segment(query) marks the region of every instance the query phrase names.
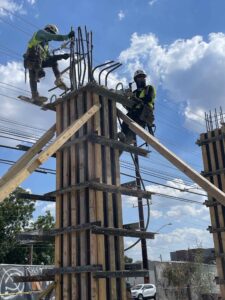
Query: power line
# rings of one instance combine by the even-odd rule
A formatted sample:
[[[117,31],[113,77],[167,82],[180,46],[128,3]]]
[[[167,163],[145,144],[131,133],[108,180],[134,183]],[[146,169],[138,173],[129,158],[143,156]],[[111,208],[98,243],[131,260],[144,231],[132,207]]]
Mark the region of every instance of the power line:
[[[0,7],[0,9],[6,10],[5,11],[21,20],[25,23],[37,29],[39,28],[34,24],[27,20],[23,18],[17,14],[11,11],[10,11],[7,9],[3,7]]]
[[[32,34],[19,27],[14,24],[7,21],[2,17],[0,17],[0,20],[6,24],[16,29],[21,32],[22,32],[27,35],[29,36]]]

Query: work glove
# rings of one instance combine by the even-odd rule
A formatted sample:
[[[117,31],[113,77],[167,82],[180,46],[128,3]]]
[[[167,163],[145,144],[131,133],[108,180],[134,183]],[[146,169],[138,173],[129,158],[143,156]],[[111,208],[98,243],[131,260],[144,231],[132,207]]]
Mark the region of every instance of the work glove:
[[[75,37],[75,33],[72,29],[68,35],[69,38],[71,39]]]
[[[70,54],[66,53],[67,54],[63,54],[63,59],[66,60],[70,57]]]

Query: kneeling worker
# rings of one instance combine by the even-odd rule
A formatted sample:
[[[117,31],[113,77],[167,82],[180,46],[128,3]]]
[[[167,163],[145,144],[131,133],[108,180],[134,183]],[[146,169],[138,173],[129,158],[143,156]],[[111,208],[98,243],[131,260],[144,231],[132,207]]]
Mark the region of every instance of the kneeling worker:
[[[153,134],[152,127],[154,127],[154,102],[156,95],[155,88],[151,85],[146,85],[146,78],[147,76],[143,70],[137,70],[134,74],[134,80],[136,84],[137,89],[133,91],[133,97],[130,98],[134,100],[139,100],[133,107],[128,109],[127,117],[128,116],[137,123],[144,128],[147,127],[150,133]],[[121,141],[126,143],[131,144],[135,141],[135,133],[129,129],[128,125],[124,121],[121,126],[121,131],[118,136]]]
[[[57,61],[61,59],[68,59],[70,54],[54,55],[50,55],[48,41],[64,41],[74,37],[74,32],[72,29],[68,35],[62,35],[58,34],[58,28],[52,24],[48,24],[43,29],[36,31],[28,44],[27,52],[24,55],[24,64],[25,68],[29,70],[29,74],[30,84],[32,96],[32,101],[34,102],[36,101],[43,102],[47,101],[47,97],[40,97],[37,89],[37,83],[39,79],[45,76],[44,68],[51,67],[53,71],[56,78],[55,85],[64,90],[67,88],[65,84],[62,80],[60,74]]]

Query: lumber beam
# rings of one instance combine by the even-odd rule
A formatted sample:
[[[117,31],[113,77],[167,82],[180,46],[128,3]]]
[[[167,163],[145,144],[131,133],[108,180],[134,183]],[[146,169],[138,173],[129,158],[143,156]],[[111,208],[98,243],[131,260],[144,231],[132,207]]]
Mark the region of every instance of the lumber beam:
[[[21,170],[10,180],[3,185],[0,192],[0,202],[2,201],[20,184],[36,169],[48,159],[54,153],[70,138],[100,109],[100,106],[94,105],[90,110],[86,112],[83,116],[72,124],[58,136],[52,144],[51,144],[44,150],[26,166]]]
[[[55,202],[55,197],[48,196],[35,194],[23,193],[19,193],[16,195],[17,199],[21,198],[28,199],[36,201],[36,200],[39,201]]]
[[[28,276],[13,276],[13,279],[15,283],[24,282],[30,282],[47,281],[54,281],[54,276],[52,275],[32,275]]]
[[[28,233],[25,233],[17,234],[17,240],[19,240],[20,242],[20,240],[24,241],[26,240],[30,241],[47,242],[54,242],[54,237],[49,234],[49,232],[37,233],[37,234],[26,232]]]
[[[112,139],[107,138],[103,136],[95,135],[90,135],[88,138],[88,140],[94,143],[97,143],[101,145],[107,146],[124,151],[146,157],[150,152],[150,151],[137,147]]]
[[[35,143],[13,166],[12,166],[0,180],[0,187],[1,187],[14,176],[25,167],[42,149],[54,136],[56,130],[56,126],[55,124]]]
[[[106,137],[94,134],[90,134],[88,135],[84,135],[84,136],[73,139],[73,140],[66,143],[61,147],[60,151],[64,150],[64,149],[85,141],[90,141],[90,142],[99,144],[104,146],[108,146],[112,148],[127,152],[136,154],[142,156],[147,157],[150,152],[150,151],[137,147],[118,141],[114,139],[106,138]]]
[[[102,270],[102,266],[100,265],[84,265],[86,266],[69,267],[55,268],[43,270],[43,274],[46,275],[67,274],[84,273],[88,273],[96,271],[98,271]]]
[[[87,223],[74,226],[70,226],[63,228],[50,230],[49,233],[49,234],[54,236],[66,233],[74,232],[78,232],[86,230],[90,230],[93,226],[100,226],[101,224],[101,222],[90,222],[92,223]]]
[[[149,272],[146,270],[139,270],[135,271],[125,270],[123,271],[98,271],[93,273],[93,276],[97,278],[118,278],[125,277],[123,278],[134,277],[142,277],[149,276]]]
[[[153,192],[138,190],[128,188],[121,186],[112,185],[93,181],[86,181],[86,182],[64,188],[45,194],[47,196],[55,196],[59,194],[63,194],[68,192],[82,190],[86,188],[88,188],[109,193],[121,194],[126,195],[137,197],[148,198],[149,200],[154,193]]]
[[[92,233],[98,234],[102,234],[111,236],[111,235],[115,236],[134,237],[149,239],[154,239],[155,233],[143,231],[130,230],[118,228],[113,228],[105,227],[93,226],[92,230],[91,228]]]
[[[85,86],[80,88],[80,89],[72,91],[68,93],[61,98],[58,98],[54,103],[50,103],[46,105],[45,104],[45,108],[55,110],[55,106],[71,98],[83,93],[84,92],[88,92],[96,94],[122,104],[126,106],[131,108],[136,102],[133,100],[127,98],[129,97],[116,93],[115,91],[111,91],[108,89],[98,85],[94,83],[89,83]]]
[[[165,158],[196,183],[202,188],[211,196],[215,198],[223,205],[225,205],[225,193],[215,186],[187,164],[179,158],[171,151],[163,145],[153,136],[146,131],[139,125],[127,116],[117,109],[118,115],[129,127],[133,132],[138,135],[145,141],[149,144],[158,152]]]

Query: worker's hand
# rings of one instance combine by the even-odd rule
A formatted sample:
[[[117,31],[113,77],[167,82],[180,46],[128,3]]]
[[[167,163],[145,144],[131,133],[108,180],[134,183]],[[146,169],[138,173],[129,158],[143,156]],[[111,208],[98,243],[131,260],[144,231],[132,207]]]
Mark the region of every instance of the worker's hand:
[[[72,29],[68,35],[69,38],[71,39],[75,37],[75,33]]]
[[[70,57],[70,54],[66,53],[67,54],[63,54],[63,59],[66,60]]]

